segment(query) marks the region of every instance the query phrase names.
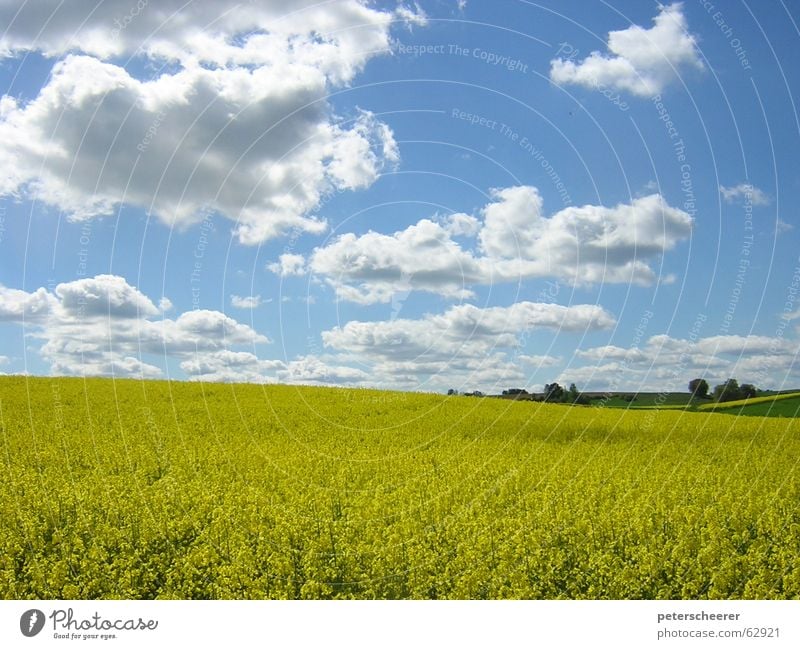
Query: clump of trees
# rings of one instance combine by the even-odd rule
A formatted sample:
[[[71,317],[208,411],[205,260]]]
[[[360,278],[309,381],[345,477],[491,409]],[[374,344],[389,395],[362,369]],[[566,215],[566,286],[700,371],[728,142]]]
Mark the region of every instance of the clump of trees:
[[[714,388],[713,397],[717,402],[721,402],[732,401],[754,397],[758,395],[758,390],[754,385],[747,383],[739,385],[736,379],[731,378]]]
[[[484,392],[477,390],[470,392],[460,392],[456,389],[448,389],[447,394],[449,396],[464,396],[485,397]]]
[[[753,384],[747,383],[740,385],[735,378],[730,378],[715,387],[709,396],[709,386],[706,380],[701,378],[696,378],[689,382],[689,390],[695,398],[711,398],[717,402],[725,402],[739,400],[748,398],[752,398],[758,395],[758,390]]]
[[[708,396],[709,386],[706,380],[702,378],[695,378],[689,382],[689,390],[693,397],[698,398],[707,398]]]
[[[545,385],[544,390],[543,400],[547,402],[556,403],[569,403],[583,405],[588,405],[590,402],[589,398],[581,394],[574,383],[570,384],[569,388],[566,390],[556,382]]]

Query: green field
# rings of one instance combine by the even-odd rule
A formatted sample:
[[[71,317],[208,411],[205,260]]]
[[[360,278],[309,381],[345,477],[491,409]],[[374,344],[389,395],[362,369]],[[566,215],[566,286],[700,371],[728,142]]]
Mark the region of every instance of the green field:
[[[720,404],[714,411],[722,414],[748,416],[771,417],[796,417],[800,416],[800,396],[794,396],[786,399],[768,399],[754,403],[750,399],[751,403],[737,404],[738,405]]]
[[[705,399],[693,399],[689,393],[639,393],[634,400],[628,400],[617,394],[607,398],[593,400],[593,406],[598,407],[635,409],[680,410],[702,412],[715,412],[732,415],[767,417],[800,417],[800,392],[768,394],[754,398],[725,402],[716,402]]]
[[[732,410],[738,412],[744,407],[748,409],[754,406],[767,406],[753,410],[753,415],[757,412],[771,413],[778,413],[772,416],[794,416],[786,413],[796,413],[798,401],[800,401],[800,392],[784,392],[770,394],[744,399],[730,401],[705,403],[696,408],[700,411],[719,411]]]
[[[7,377],[0,380],[0,597],[25,599],[82,598],[800,598],[800,480],[800,424],[793,419],[724,416],[720,414],[569,407],[525,402],[324,388]]]

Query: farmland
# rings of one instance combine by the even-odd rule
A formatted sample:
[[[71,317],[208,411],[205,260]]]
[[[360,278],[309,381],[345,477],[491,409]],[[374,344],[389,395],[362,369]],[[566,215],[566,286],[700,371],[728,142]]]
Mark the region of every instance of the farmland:
[[[796,417],[800,411],[800,393],[793,392],[718,403],[710,403],[699,406],[697,410],[720,412],[727,414],[754,416]]]
[[[643,393],[623,395],[610,395],[599,400],[600,405],[607,407],[638,408],[688,408],[693,405],[693,401],[689,393],[678,393],[668,392],[663,394],[657,393]]]
[[[774,393],[766,392],[761,396],[732,401],[719,402],[693,398],[690,393],[655,393],[615,394],[593,399],[595,407],[632,409],[681,410],[696,412],[715,412],[733,415],[767,417],[798,417],[800,413],[800,393],[792,391],[784,393]]]
[[[620,598],[800,598],[799,426],[796,419],[734,417],[713,413],[558,406],[538,403],[328,388],[7,377],[0,379],[0,595],[4,598]]]

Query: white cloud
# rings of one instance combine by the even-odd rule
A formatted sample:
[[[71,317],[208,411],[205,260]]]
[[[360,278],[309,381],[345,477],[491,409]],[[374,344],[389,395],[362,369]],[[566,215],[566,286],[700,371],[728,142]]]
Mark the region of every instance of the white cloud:
[[[271,342],[266,336],[218,311],[196,310],[184,312],[173,319],[163,317],[164,309],[156,308],[150,299],[119,276],[101,275],[57,285],[53,293],[41,288],[31,293],[0,286],[0,321],[30,324],[30,338],[41,340],[40,357],[50,363],[51,372],[56,375],[106,376],[152,378],[164,376],[161,365],[174,358],[189,379],[199,381],[308,384],[358,384],[370,382],[370,377],[364,371],[334,360],[330,361],[310,355],[286,361],[259,358],[254,352],[240,349]],[[257,296],[241,299],[250,304]],[[9,360],[0,356],[0,366]]]
[[[544,225],[542,212],[543,202],[537,188],[529,186],[517,186],[492,190],[491,195],[494,200],[482,209],[483,225],[478,235],[482,250],[488,257],[498,259],[530,258],[529,252],[539,236],[541,226]]]
[[[479,235],[480,246],[491,262],[491,270],[495,277],[510,280],[532,277],[556,277],[575,284],[620,283],[652,284],[657,278],[648,263],[690,236],[693,221],[687,213],[671,206],[658,194],[636,198],[630,203],[609,207],[589,205],[565,208],[548,218],[542,215],[542,201],[536,188],[522,186],[496,190],[492,194],[494,201],[482,210],[484,225]]]
[[[231,295],[231,304],[234,308],[245,309],[257,309],[262,303],[260,295],[250,296],[240,296],[233,294],[235,295]]]
[[[55,298],[42,287],[32,293],[10,288],[0,285],[0,322],[40,322],[48,316],[55,303]]]
[[[536,187],[518,186],[491,191],[492,201],[480,210],[480,219],[460,214],[441,224],[425,218],[404,230],[388,235],[371,231],[361,236],[351,233],[340,236],[327,246],[316,249],[310,257],[309,268],[333,287],[338,298],[362,304],[391,301],[393,295],[414,290],[431,292],[449,298],[464,299],[473,296],[472,286],[534,278],[556,277],[577,285],[617,283],[653,284],[658,278],[649,263],[691,235],[693,221],[688,214],[671,206],[658,194],[636,198],[630,203],[609,207],[597,206],[567,207],[549,217],[544,216],[542,200]],[[456,234],[477,236],[477,245],[470,251],[451,238]]]
[[[611,345],[581,350],[575,355],[592,363],[563,369],[558,381],[574,380],[583,390],[642,391],[658,391],[665,390],[686,391],[689,380],[696,377],[705,377],[712,387],[730,377],[736,377],[741,382],[754,382],[759,388],[780,387],[790,377],[800,378],[800,363],[798,363],[796,342],[781,337],[722,335],[699,338],[695,341],[660,334],[652,336],[641,348],[624,348]]]
[[[659,14],[655,17],[653,27],[646,29],[638,25],[633,25],[623,30],[611,31],[608,36],[608,55],[595,51],[582,61],[576,62],[570,59],[554,59],[551,63],[550,77],[557,84],[576,84],[591,88],[611,88],[643,97],[657,96],[670,83],[679,78],[683,68],[700,69],[704,67],[697,48],[695,37],[689,34],[687,22],[682,9],[682,2],[665,6],[660,6]]]
[[[353,233],[347,233],[337,238],[332,244],[315,250],[309,262],[311,270],[325,279],[335,290],[340,299],[365,304],[390,301],[395,293],[416,290],[428,291],[455,298],[463,298],[473,296],[466,285],[480,280],[483,274],[480,264],[470,253],[463,251],[442,226],[428,219],[424,219],[404,230],[388,235],[372,232],[359,236]]]
[[[584,350],[580,350],[576,353],[577,357],[598,362],[609,361],[644,362],[648,358],[639,348],[623,348],[610,345]]]
[[[474,236],[480,231],[481,225],[480,221],[473,216],[461,213],[457,213],[446,217],[443,221],[443,227],[449,234],[455,237],[461,236],[468,237]]]
[[[97,316],[118,319],[143,318],[158,315],[160,310],[144,295],[137,289],[129,285],[122,277],[111,275],[101,275],[91,278],[87,278],[60,284],[55,288],[55,295],[60,299],[60,307],[65,317],[74,317],[91,318]]]
[[[69,53],[53,67],[52,74],[37,96],[26,105],[4,96],[0,113],[0,193],[25,195],[58,207],[75,220],[110,214],[121,204],[140,206],[168,224],[190,225],[212,211],[231,219],[240,242],[253,245],[293,230],[320,234],[327,225],[313,215],[327,192],[363,189],[375,181],[385,164],[396,164],[399,155],[391,130],[367,111],[358,111],[349,121],[334,116],[326,98],[332,88],[348,84],[370,59],[390,47],[389,31],[394,14],[374,10],[355,0],[320,5],[311,2],[213,3],[172,14],[183,2],[150,3],[115,37],[110,36],[114,20],[130,11],[131,3],[112,0],[102,3],[89,15],[50,0],[15,8],[7,4],[0,7],[0,21],[5,11],[9,27],[0,41],[0,49],[10,54],[33,49],[55,57]],[[176,71],[151,80],[140,80],[107,59],[137,52],[159,62],[165,58],[179,62]]]
[[[297,276],[302,276],[307,272],[304,255],[293,253],[285,253],[280,255],[279,261],[268,265],[266,269],[282,277]]]
[[[164,319],[153,322],[146,321],[139,331],[139,343],[143,350],[153,353],[160,351],[170,354],[188,351],[205,350],[213,351],[231,345],[252,345],[258,343],[262,344],[272,342],[265,336],[258,333],[251,328],[220,312],[207,310],[193,310],[182,313],[176,320]]]
[[[745,203],[749,203],[754,206],[762,206],[767,205],[771,202],[769,196],[759,188],[747,183],[741,183],[737,185],[729,187],[722,186],[718,187],[721,194],[726,203],[735,203],[740,202]]]
[[[268,338],[220,312],[204,310],[184,312],[174,319],[165,318],[163,308],[157,308],[150,299],[119,276],[101,275],[56,285],[53,293],[41,287],[32,293],[0,286],[0,321],[23,323],[30,326],[29,337],[43,341],[38,354],[49,363],[54,374],[136,376],[150,378],[162,376],[161,368],[142,359],[146,354],[154,358],[187,360],[190,355],[217,354],[231,347],[268,343]]]
[[[253,353],[241,351],[222,350],[214,352],[193,354],[181,363],[181,368],[192,381],[225,382],[274,383],[314,385],[358,384],[369,378],[363,371],[344,365],[328,363],[312,355],[302,356],[288,362],[277,360],[261,360]]]
[[[270,376],[277,369],[281,368],[285,365],[279,361],[261,360],[254,354],[250,352],[226,350],[207,353],[198,353],[190,355],[188,359],[181,362],[180,367],[190,379],[209,382],[235,382],[270,383],[276,380]]]
[[[386,389],[443,390],[453,388],[462,391],[473,391],[477,389],[491,395],[511,386],[526,385],[528,380],[525,373],[503,353],[496,353],[477,358],[468,357],[448,359],[429,359],[405,361],[380,360],[370,367],[370,383]]]
[[[216,352],[230,347],[270,342],[267,338],[248,327],[219,312],[202,310],[185,312],[173,320],[124,319],[111,317],[83,317],[77,314],[72,316],[59,309],[35,336],[44,340],[39,354],[51,364],[53,374],[110,375],[161,376],[161,369],[141,360],[144,354],[165,360],[169,358],[184,359],[192,355]]]
[[[505,383],[524,381],[525,375],[507,351],[519,348],[521,336],[526,332],[539,329],[567,332],[581,332],[611,328],[615,323],[614,317],[597,305],[576,305],[567,307],[553,304],[520,302],[507,307],[480,308],[470,305],[454,306],[441,315],[429,315],[419,319],[398,319],[376,322],[352,321],[321,334],[325,347],[335,351],[341,359],[366,366],[371,384],[409,388],[426,385],[425,389],[469,386],[473,389],[489,390]],[[553,357],[538,358],[542,366],[557,362]]]
[[[556,357],[549,355],[520,355],[516,358],[525,365],[536,368],[543,367],[551,367],[560,363],[562,359],[560,357]]]
[[[316,0],[261,0],[256,3],[242,3],[238,0],[216,0],[212,3],[196,3],[188,13],[185,0],[160,0],[141,7],[129,0],[106,0],[96,5],[81,7],[54,0],[21,3],[5,2],[0,5],[0,23],[6,27],[0,39],[0,54],[11,56],[27,51],[37,51],[54,58],[77,50],[101,59],[118,58],[142,53],[151,58],[178,61],[185,65],[196,62],[223,67],[245,65],[283,64],[286,59],[321,69],[335,79],[345,81],[352,78],[375,52],[389,48],[388,30],[394,17],[413,21],[415,15],[410,10],[403,16],[376,10],[357,0],[343,0],[332,3],[320,3]]]
[[[363,382],[369,378],[364,371],[344,365],[334,365],[328,364],[316,357],[310,355],[300,357],[286,364],[283,369],[278,370],[277,375],[278,379],[284,383],[313,385],[356,384]]]
[[[162,365],[174,358],[190,380],[365,385],[405,389],[448,389],[495,391],[509,387],[531,386],[529,372],[560,366],[562,359],[556,356],[519,354],[527,332],[546,328],[555,334],[582,333],[613,328],[615,317],[597,305],[564,306],[548,303],[521,302],[505,307],[455,306],[440,314],[378,322],[352,321],[321,334],[330,356],[309,355],[285,361],[264,359],[240,348],[269,342],[267,337],[218,311],[194,310],[167,319],[145,294],[116,276],[104,275],[59,284],[52,293],[43,288],[30,292],[0,287],[3,321],[27,324],[29,338],[43,342],[39,352],[55,374],[132,376],[150,378],[163,376]],[[575,381],[582,390],[684,390],[689,379],[702,375],[713,385],[731,376],[761,387],[780,387],[800,378],[796,341],[784,337],[720,335],[688,340],[661,334],[650,337],[641,347],[630,348],[608,345],[578,350],[574,357],[585,364],[563,368],[555,379],[565,384]],[[0,365],[10,362],[0,356]]]
[[[396,16],[407,23],[409,30],[412,25],[425,26],[428,24],[428,18],[424,11],[416,1],[414,4],[414,8],[412,9],[404,5],[399,5],[395,11]]]

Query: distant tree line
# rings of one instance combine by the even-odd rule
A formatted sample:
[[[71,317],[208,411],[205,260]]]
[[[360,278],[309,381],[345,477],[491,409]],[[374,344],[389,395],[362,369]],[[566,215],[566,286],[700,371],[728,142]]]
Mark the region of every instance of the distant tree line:
[[[478,390],[471,392],[460,392],[456,389],[449,389],[447,393],[449,397],[450,396],[466,396],[485,397],[484,393]]]
[[[574,383],[570,384],[569,388],[565,390],[563,387],[556,382],[552,383],[546,384],[544,388],[544,401],[555,403],[570,403],[582,405],[588,405],[590,402],[589,398],[581,394]]]
[[[694,397],[704,399],[712,399],[717,402],[724,402],[752,398],[758,395],[759,391],[753,384],[747,383],[740,385],[736,379],[730,378],[715,387],[713,391],[709,396],[709,385],[705,379],[700,378],[696,378],[689,382],[689,390]]]
[[[760,392],[753,384],[745,383],[740,385],[736,379],[730,378],[718,385],[710,392],[710,386],[704,378],[696,378],[689,381],[688,388],[693,398],[712,400],[716,402],[724,402],[756,397]],[[556,382],[545,384],[543,393],[539,394],[529,393],[525,388],[511,388],[502,391],[502,396],[522,400],[543,401],[553,403],[564,403],[584,405],[590,405],[593,398],[597,398],[597,393],[582,394],[572,382],[567,389]],[[477,396],[481,397],[486,396],[481,391],[468,392],[460,392],[455,389],[449,389],[447,395]],[[619,394],[620,399],[630,402],[637,400],[637,394]]]
[[[545,385],[543,394],[533,394],[522,388],[514,388],[503,390],[502,396],[507,397],[513,397],[517,399],[526,400],[544,401],[554,403],[571,403],[583,405],[590,405],[590,399],[586,396],[579,392],[575,384],[570,384],[569,389],[564,389],[558,382],[554,382]]]

